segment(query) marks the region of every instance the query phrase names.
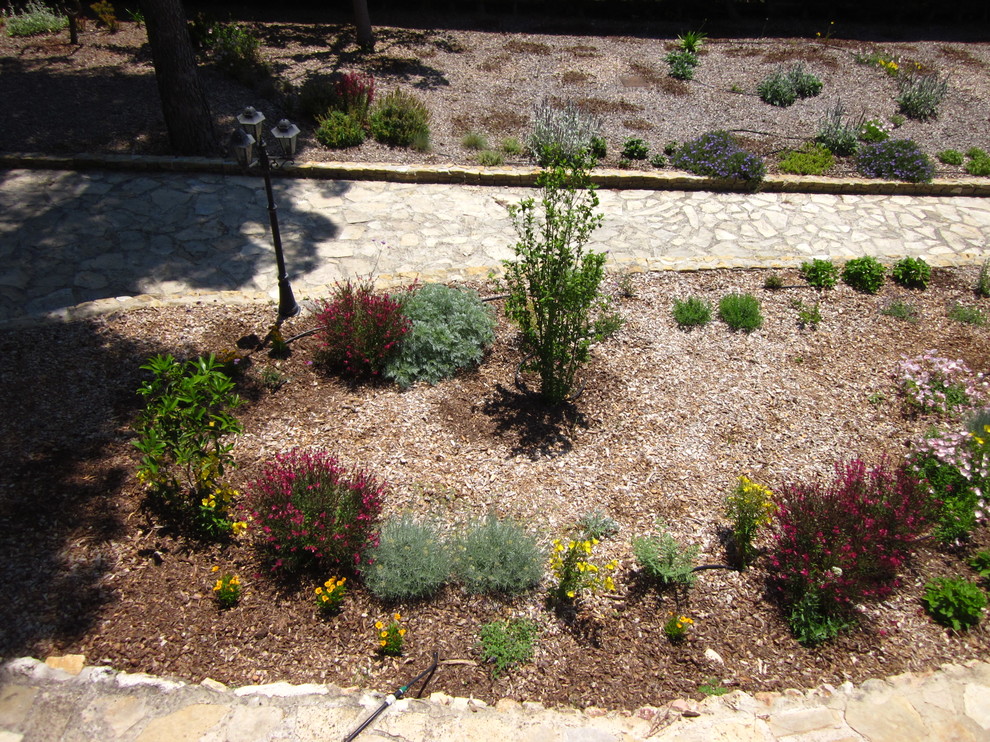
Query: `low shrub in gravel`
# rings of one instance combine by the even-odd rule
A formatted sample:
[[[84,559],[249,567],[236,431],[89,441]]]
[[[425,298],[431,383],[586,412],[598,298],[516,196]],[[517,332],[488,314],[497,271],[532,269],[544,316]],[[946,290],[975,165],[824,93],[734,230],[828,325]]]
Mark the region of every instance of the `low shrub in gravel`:
[[[494,621],[481,626],[479,638],[479,648],[483,662],[493,663],[492,676],[497,679],[512,667],[527,661],[532,657],[536,637],[538,633],[538,625],[527,619],[511,619],[503,621]]]
[[[913,140],[898,139],[863,145],[858,152],[857,165],[858,171],[869,177],[893,179],[911,182],[930,182],[934,176],[934,166],[930,159]]]
[[[696,577],[693,571],[695,559],[700,550],[697,545],[683,546],[668,532],[662,530],[657,536],[633,537],[631,547],[637,562],[648,576],[666,586],[680,585],[688,587],[694,584]]]
[[[694,70],[698,63],[698,57],[694,52],[683,50],[673,51],[666,55],[665,60],[669,67],[669,72],[670,76],[676,79],[688,81],[694,78]]]
[[[306,78],[299,90],[298,108],[300,112],[316,120],[333,111],[338,111],[349,115],[364,126],[375,95],[375,79],[371,74],[352,72],[338,72],[333,74],[313,74]]]
[[[543,575],[544,555],[538,546],[535,538],[517,524],[490,516],[483,521],[470,527],[458,540],[456,545],[455,574],[469,592],[476,594],[497,594],[512,595],[531,589],[539,583]]]
[[[341,111],[331,111],[326,115],[317,119],[318,125],[315,134],[317,140],[326,147],[333,149],[340,149],[360,146],[365,141],[365,132],[360,122],[352,116]]]
[[[857,291],[874,294],[879,291],[883,283],[886,271],[883,265],[873,256],[865,256],[847,261],[842,272],[843,281]]]
[[[846,118],[843,106],[839,102],[830,107],[819,121],[815,141],[823,146],[836,156],[849,156],[855,154],[859,147],[859,124]]]
[[[759,300],[747,293],[739,294],[734,293],[721,298],[719,305],[719,317],[734,330],[741,330],[748,332],[758,329],[763,325],[763,319]]]
[[[957,631],[974,626],[980,622],[988,599],[979,586],[965,579],[945,577],[926,583],[922,600],[927,611],[937,623]]]
[[[639,138],[629,138],[624,141],[622,152],[622,157],[631,160],[643,160],[648,156],[649,148],[646,142]]]
[[[947,149],[938,153],[937,157],[940,162],[948,165],[959,166],[963,164],[964,160],[962,153],[957,150],[951,149]]]
[[[415,145],[421,149],[421,144],[417,144],[425,137],[428,142],[430,130],[430,112],[424,103],[414,95],[397,88],[375,102],[369,114],[370,131],[375,140],[391,146],[409,147]]]
[[[912,323],[919,322],[917,309],[909,303],[897,300],[890,302],[881,312],[881,314]]]
[[[714,131],[705,134],[678,147],[671,158],[671,164],[676,167],[698,175],[725,178],[735,178],[753,183],[761,181],[765,176],[766,170],[762,159],[741,149],[732,137],[726,131]]]
[[[279,455],[264,466],[261,474],[248,488],[247,502],[260,542],[274,559],[273,569],[293,571],[316,566],[322,570],[351,569],[359,566],[365,549],[376,542],[374,532],[380,514],[385,486],[363,471],[350,472],[332,455],[325,451],[295,449]]]
[[[696,297],[690,297],[684,300],[674,299],[673,316],[678,325],[682,328],[707,325],[711,320],[712,308],[710,303]]]
[[[909,117],[923,121],[936,117],[940,106],[948,90],[947,78],[943,78],[934,73],[925,75],[903,75],[898,78],[899,93],[896,98],[902,112]]]
[[[0,15],[0,20],[8,36],[32,36],[57,32],[68,27],[68,18],[64,15],[56,12],[43,3],[36,0],[30,0],[20,12],[6,11]]]
[[[479,152],[476,157],[478,164],[487,167],[496,167],[502,165],[504,161],[502,154],[495,150],[487,149]]]
[[[410,328],[410,323],[402,311],[400,300],[386,294],[377,294],[369,282],[353,283],[349,280],[336,286],[332,298],[324,302],[316,318],[318,329],[316,336],[322,347],[315,354],[317,362],[330,370],[358,379],[381,375],[390,359],[398,350],[399,344]]]
[[[969,159],[966,163],[965,168],[967,174],[982,177],[990,176],[990,154],[979,148],[975,148],[968,149],[966,154]]]
[[[827,147],[819,143],[811,142],[805,144],[799,149],[786,152],[782,157],[780,163],[780,171],[787,173],[801,175],[824,175],[834,164],[834,157]]]
[[[815,259],[801,263],[799,271],[802,277],[812,287],[823,289],[832,289],[836,284],[838,279],[839,273],[838,269],[831,260],[819,259]]]
[[[368,589],[378,598],[390,601],[411,600],[429,597],[437,592],[449,579],[453,565],[451,550],[443,540],[437,526],[427,522],[418,522],[407,516],[403,516],[385,521],[379,535],[378,543],[366,552],[366,566],[361,571],[362,580]]]
[[[924,289],[928,286],[931,278],[931,268],[923,258],[906,257],[897,261],[891,269],[891,278],[897,283],[905,287]]]
[[[556,162],[573,163],[582,159],[592,150],[593,140],[600,137],[601,123],[597,117],[583,112],[573,102],[567,102],[563,107],[554,106],[548,99],[544,99],[535,109],[533,117],[533,128],[528,138],[527,149],[531,159],[542,167],[546,167]]]
[[[829,638],[851,619],[855,605],[866,600],[882,598],[899,585],[896,575],[912,552],[914,541],[930,527],[933,507],[926,491],[904,466],[892,468],[884,462],[870,469],[860,460],[835,464],[835,476],[830,483],[786,484],[778,489],[775,544],[770,556],[772,588],[782,599],[795,635],[809,644]]]
[[[787,70],[780,68],[760,82],[756,89],[762,101],[778,107],[787,107],[791,105],[799,98],[813,97],[820,94],[822,87],[822,82],[817,76],[805,70],[803,64],[799,63]]]
[[[427,284],[399,297],[401,312],[411,324],[410,329],[404,334],[396,352],[386,359],[383,375],[405,388],[420,380],[434,384],[454,374],[457,370],[480,362],[485,350],[494,340],[494,318],[491,311],[474,292],[435,284]]]
[[[862,123],[859,128],[858,136],[862,141],[872,143],[888,140],[890,135],[891,126],[876,119],[870,119]]]

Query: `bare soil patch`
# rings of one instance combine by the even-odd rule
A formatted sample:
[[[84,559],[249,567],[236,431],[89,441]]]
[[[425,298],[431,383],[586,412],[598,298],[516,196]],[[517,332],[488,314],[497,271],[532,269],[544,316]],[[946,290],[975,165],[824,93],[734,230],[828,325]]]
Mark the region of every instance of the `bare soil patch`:
[[[897,29],[887,29],[889,41],[870,30],[854,39],[808,35],[749,38],[713,36],[705,42],[694,81],[671,79],[664,57],[674,46],[675,30],[646,35],[643,25],[588,26],[592,33],[487,30],[492,19],[464,28],[450,28],[445,17],[432,29],[378,26],[376,52],[364,54],[353,41],[353,27],[344,23],[257,22],[246,24],[262,40],[262,51],[281,87],[289,83],[295,91],[309,75],[340,70],[373,73],[380,94],[400,86],[422,97],[432,114],[432,149],[426,153],[386,147],[372,141],[348,150],[326,150],[313,137],[315,125],[293,112],[294,94],[275,94],[272,84],[253,91],[205,64],[201,69],[218,135],[225,138],[235,125],[234,116],[247,105],[256,105],[273,121],[288,115],[302,126],[301,160],[457,164],[475,163],[478,153],[461,145],[465,133],[481,132],[496,149],[507,136],[525,141],[533,108],[540,100],[572,101],[600,117],[609,152],[602,165],[617,167],[623,143],[629,137],[643,138],[655,154],[671,141],[682,142],[711,130],[725,129],[747,135],[747,146],[766,158],[773,173],[781,152],[813,137],[824,112],[841,100],[849,115],[886,120],[896,112],[897,81],[876,66],[857,64],[856,57],[881,52],[908,68],[949,76],[949,92],[937,119],[926,122],[908,120],[894,136],[913,139],[932,157],[944,149],[990,148],[990,44],[985,41],[896,40]],[[168,147],[144,29],[126,21],[115,35],[90,26],[78,48],[67,44],[67,34],[19,40],[0,35],[0,88],[9,132],[0,149],[56,153],[97,152],[168,154]],[[821,94],[782,110],[761,102],[755,93],[758,82],[779,67],[802,63],[825,83]],[[963,168],[937,164],[939,177],[960,177]],[[839,161],[833,174],[852,173],[852,161]],[[516,19],[513,27],[539,29],[545,24]],[[505,155],[506,164],[529,164],[524,155]],[[651,168],[644,160],[632,167]]]
[[[973,294],[976,269],[935,270],[934,286],[922,293],[887,286],[878,296],[859,295],[843,285],[820,297],[792,271],[783,271],[785,290],[764,291],[765,271],[644,274],[633,277],[636,295],[618,303],[626,324],[615,337],[595,348],[583,393],[571,407],[548,411],[513,386],[520,355],[514,331],[500,322],[497,342],[481,366],[433,387],[352,386],[313,370],[314,338],[296,340],[286,361],[256,353],[237,384],[247,403],[239,413],[247,431],[237,442],[235,483],[242,488],[275,453],[294,446],[325,447],[350,466],[363,466],[389,482],[386,515],[407,512],[437,518],[447,529],[491,513],[520,520],[545,542],[572,532],[580,515],[602,508],[619,522],[620,532],[600,545],[601,557],[620,561],[615,594],[601,595],[570,619],[547,609],[542,589],[512,600],[471,597],[454,584],[430,601],[387,606],[354,588],[338,618],[320,619],[311,600],[316,577],[289,583],[273,579],[249,536],[227,547],[201,545],[172,535],[142,509],[131,433],[143,360],[160,351],[187,357],[231,347],[239,337],[264,332],[275,313],[273,307],[175,306],[0,333],[0,381],[7,394],[0,430],[4,482],[0,494],[0,585],[0,656],[76,652],[115,668],[242,684],[281,680],[386,688],[402,682],[427,664],[435,648],[444,662],[431,688],[490,701],[505,696],[565,705],[634,708],[694,694],[709,677],[749,692],[842,683],[989,655],[990,635],[986,622],[965,633],[946,632],[922,613],[920,597],[926,579],[970,573],[962,560],[974,549],[990,546],[985,524],[967,546],[941,551],[926,543],[900,575],[904,585],[883,603],[864,605],[860,627],[814,650],[797,645],[767,593],[767,560],[746,571],[706,570],[687,594],[661,592],[640,577],[630,551],[630,539],[664,521],[681,541],[700,545],[702,563],[725,563],[723,498],[742,472],[770,486],[828,475],[836,459],[898,457],[937,420],[905,414],[892,377],[900,360],[932,348],[987,373],[988,330],[950,321],[946,310],[955,302],[988,307]],[[734,333],[718,322],[691,332],[678,330],[670,315],[672,298],[696,295],[714,301],[731,291],[751,291],[761,299],[766,324],[752,335]],[[531,617],[541,628],[534,660],[497,681],[479,660],[476,643],[481,624],[505,617]],[[397,610],[407,619],[407,652],[399,659],[378,659],[371,624]],[[241,575],[246,588],[240,606],[221,613],[211,597],[214,564]],[[690,639],[678,647],[667,642],[660,627],[673,610],[695,619]],[[798,328],[792,298],[821,302],[823,322],[818,331]],[[895,298],[915,304],[921,320],[911,325],[880,313]],[[274,393],[263,388],[260,372],[275,367],[290,380]],[[288,334],[309,329],[312,319],[291,319]],[[705,659],[711,648],[725,664]]]

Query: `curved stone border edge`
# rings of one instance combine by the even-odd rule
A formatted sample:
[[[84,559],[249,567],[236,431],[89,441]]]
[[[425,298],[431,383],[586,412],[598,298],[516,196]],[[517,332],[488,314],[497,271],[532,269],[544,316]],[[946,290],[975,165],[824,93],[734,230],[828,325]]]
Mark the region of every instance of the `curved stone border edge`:
[[[742,181],[695,176],[682,172],[651,172],[605,169],[594,169],[591,179],[600,187],[614,189],[799,193],[990,197],[990,178],[939,179],[929,183],[913,183],[867,179],[780,175],[768,177],[754,188]],[[533,187],[540,169],[533,167],[479,167],[336,162],[322,163],[301,162],[286,166],[273,173],[277,175],[316,179],[357,180],[431,184],[455,184],[504,187]],[[0,169],[44,169],[77,170],[93,169],[242,175],[246,172],[233,162],[212,158],[98,154],[81,154],[60,156],[26,153],[0,153]]]

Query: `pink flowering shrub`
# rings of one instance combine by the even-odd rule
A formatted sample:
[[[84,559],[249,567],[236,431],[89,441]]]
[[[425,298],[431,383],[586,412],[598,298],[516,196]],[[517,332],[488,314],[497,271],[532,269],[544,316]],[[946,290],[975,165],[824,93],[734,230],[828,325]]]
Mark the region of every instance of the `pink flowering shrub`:
[[[265,466],[261,475],[248,489],[248,504],[255,527],[264,545],[275,558],[274,569],[296,570],[309,566],[323,569],[352,568],[360,565],[364,549],[377,543],[374,529],[380,516],[384,486],[364,471],[348,472],[335,457],[325,451],[293,449],[278,456]]]
[[[923,413],[937,413],[948,414],[963,408],[974,406],[986,398],[986,384],[980,375],[976,375],[961,361],[937,356],[935,350],[930,350],[915,358],[906,359],[900,364],[899,385],[903,391],[909,404]]]
[[[362,123],[366,121],[370,107],[374,99],[375,89],[375,78],[370,74],[351,72],[344,72],[335,76],[333,90],[334,101],[332,108],[343,111]]]
[[[387,294],[376,294],[368,281],[353,283],[349,281],[337,285],[333,297],[325,302],[317,318],[318,329],[317,337],[322,346],[317,355],[317,360],[332,370],[353,378],[379,377],[389,358],[398,350],[398,345],[410,329],[411,323],[404,314],[400,302]]]
[[[780,488],[776,523],[775,544],[770,556],[774,586],[788,605],[812,603],[822,616],[842,616],[858,601],[883,597],[898,585],[896,574],[912,551],[914,541],[930,527],[933,505],[924,487],[902,466],[891,470],[885,462],[871,469],[859,459],[845,464],[837,463],[832,483],[792,484]]]

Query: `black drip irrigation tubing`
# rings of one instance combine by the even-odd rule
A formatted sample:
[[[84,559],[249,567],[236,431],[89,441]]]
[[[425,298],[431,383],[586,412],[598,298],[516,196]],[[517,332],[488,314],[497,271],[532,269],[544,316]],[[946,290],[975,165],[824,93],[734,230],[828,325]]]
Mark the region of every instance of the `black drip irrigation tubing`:
[[[343,742],[351,742],[389,707],[404,696],[407,691],[425,677],[426,678],[417,694],[416,698],[421,698],[424,691],[438,666],[438,652],[434,650],[431,665],[405,685],[399,687],[396,692],[386,697],[381,704],[361,725],[345,738]]]

